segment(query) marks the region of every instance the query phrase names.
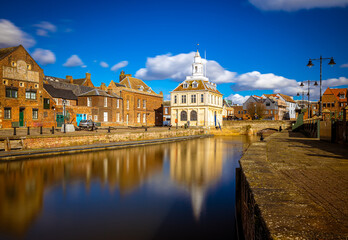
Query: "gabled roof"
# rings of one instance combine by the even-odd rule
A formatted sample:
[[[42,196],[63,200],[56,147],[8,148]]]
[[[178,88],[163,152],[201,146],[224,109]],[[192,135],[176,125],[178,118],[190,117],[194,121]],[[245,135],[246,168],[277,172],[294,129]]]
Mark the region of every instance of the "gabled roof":
[[[331,94],[335,96],[339,103],[340,102],[347,102],[347,95],[348,89],[346,88],[330,88],[328,87],[324,93],[326,95],[327,95]],[[344,94],[344,98],[340,98],[341,93],[343,96]]]
[[[225,105],[227,107],[232,107],[233,103],[232,104],[232,100],[230,100],[224,99],[223,101],[223,105]]]
[[[1,48],[0,51],[0,59],[4,58],[5,57],[14,51],[22,45],[20,45],[18,46],[5,48]]]
[[[112,88],[112,85],[114,85],[114,87],[126,87],[126,85],[114,82],[112,79],[108,87],[108,88]]]
[[[44,84],[44,89],[54,98],[59,98],[71,100],[76,100],[78,99],[76,95],[70,90],[54,88],[53,86],[48,84]]]
[[[203,90],[207,90],[215,93],[222,94],[217,90],[216,85],[213,85],[213,84],[206,81],[200,80],[185,80],[185,81],[179,84],[173,91],[190,91]],[[193,83],[195,82],[199,85],[197,87],[193,87]],[[187,88],[185,88],[183,87],[184,83],[187,83]]]
[[[68,83],[66,79],[59,78],[50,76],[45,76],[44,79],[47,83],[47,84],[51,85],[55,88],[60,89],[71,90],[77,96],[84,93],[92,90],[93,88],[90,87],[73,84]]]
[[[101,96],[113,98],[119,98],[121,97],[114,93],[108,93],[105,91],[98,89],[94,89],[92,90],[87,92],[80,95],[78,96]]]
[[[149,92],[155,94],[156,94],[150,87],[141,80],[133,77],[128,76],[124,78],[124,79],[120,81],[120,84],[124,85],[128,88],[135,89],[133,90],[138,90],[142,87],[144,92]]]
[[[278,93],[286,102],[297,103],[289,96],[284,94]]]

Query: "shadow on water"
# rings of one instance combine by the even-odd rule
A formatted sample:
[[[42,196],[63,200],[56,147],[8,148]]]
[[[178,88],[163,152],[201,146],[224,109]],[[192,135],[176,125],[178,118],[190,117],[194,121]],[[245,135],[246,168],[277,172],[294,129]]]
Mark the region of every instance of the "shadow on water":
[[[244,148],[254,140],[243,137],[219,137],[193,140],[132,148],[53,157],[28,161],[0,163],[0,239],[94,239],[98,238],[139,239],[193,239],[207,237],[218,239],[227,237],[236,238],[235,208],[235,170]]]

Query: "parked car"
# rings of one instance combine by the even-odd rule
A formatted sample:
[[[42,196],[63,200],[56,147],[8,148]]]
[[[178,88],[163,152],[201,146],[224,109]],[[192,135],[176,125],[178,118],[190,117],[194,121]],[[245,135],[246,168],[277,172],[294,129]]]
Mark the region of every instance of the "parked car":
[[[97,129],[96,123],[91,120],[82,120],[79,122],[79,126],[80,128],[91,129],[89,128]]]
[[[171,127],[170,121],[163,121],[163,126],[167,126]]]

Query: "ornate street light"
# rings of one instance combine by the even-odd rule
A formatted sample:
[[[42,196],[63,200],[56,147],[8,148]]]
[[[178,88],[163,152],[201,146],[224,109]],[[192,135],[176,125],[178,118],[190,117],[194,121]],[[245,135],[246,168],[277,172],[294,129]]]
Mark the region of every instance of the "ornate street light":
[[[307,89],[307,94],[306,94],[308,98],[308,118],[310,118],[310,83],[314,81],[312,80],[313,81],[309,80],[305,80],[307,81],[301,82],[300,86],[302,87],[306,86],[304,84],[304,82],[307,83],[308,88]],[[304,95],[305,91],[302,91],[302,106],[303,104]],[[318,84],[315,80],[313,85],[315,86],[318,86]],[[300,96],[300,93],[297,93],[297,96]]]
[[[333,66],[336,64],[333,58],[334,57],[328,58],[323,58],[321,55],[320,58],[314,59],[309,59],[307,66],[308,67],[310,68],[314,66],[315,65],[311,62],[314,60],[315,61],[320,61],[320,95],[319,112],[319,116],[321,115],[322,111],[322,60],[325,59],[323,60],[328,59],[326,60],[330,59],[330,63],[329,61],[328,65]]]

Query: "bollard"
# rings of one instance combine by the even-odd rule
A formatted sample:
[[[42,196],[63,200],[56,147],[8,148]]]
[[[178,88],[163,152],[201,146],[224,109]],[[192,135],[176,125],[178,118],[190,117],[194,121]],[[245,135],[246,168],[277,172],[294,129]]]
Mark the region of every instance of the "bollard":
[[[110,125],[108,128],[108,133],[112,132],[111,131]]]
[[[64,122],[64,133],[66,133],[66,124]]]
[[[41,125],[40,127],[40,134],[42,135],[43,134],[42,127]]]
[[[171,127],[169,127],[168,130],[171,130]]]
[[[263,141],[264,140],[263,133],[261,131],[260,137],[260,141]]]
[[[145,132],[147,132],[147,127],[145,127]]]
[[[13,135],[16,135],[16,127],[14,127],[14,131]]]
[[[55,131],[54,126],[52,126],[52,130],[51,131],[53,135],[54,133],[54,129]]]
[[[27,135],[30,135],[30,127],[27,127]]]

